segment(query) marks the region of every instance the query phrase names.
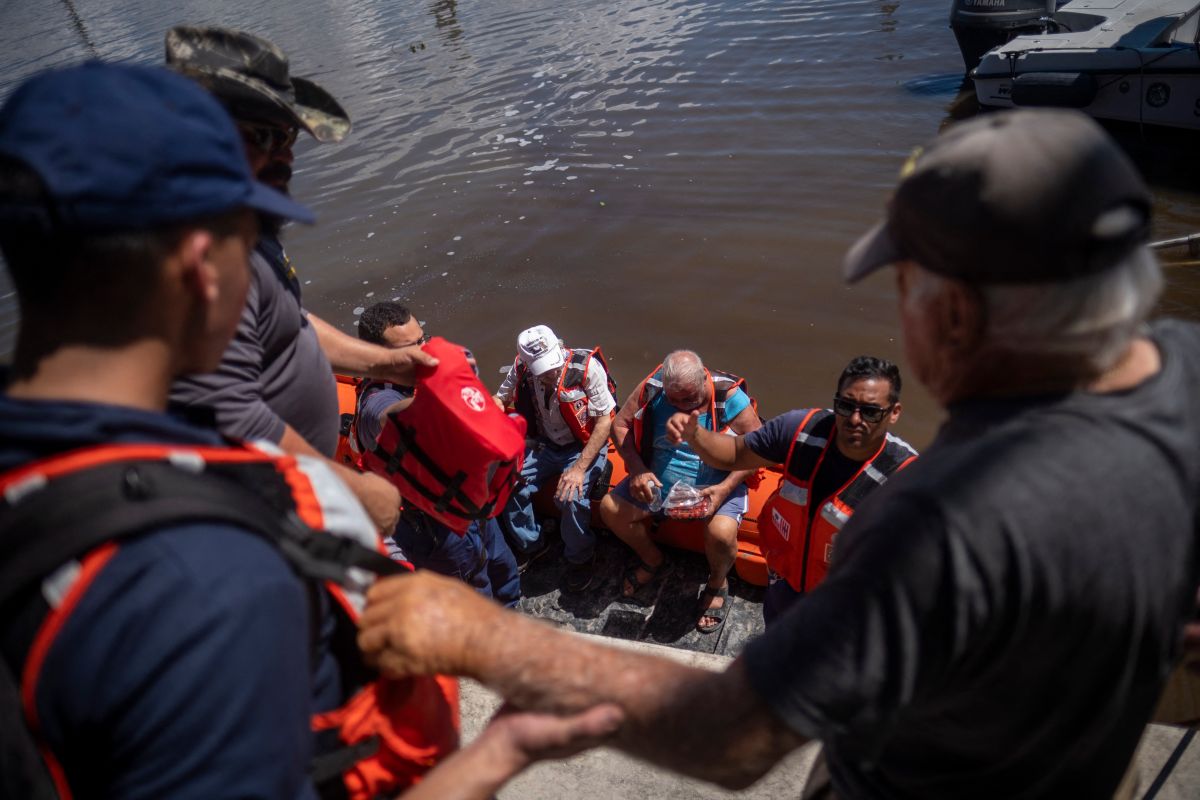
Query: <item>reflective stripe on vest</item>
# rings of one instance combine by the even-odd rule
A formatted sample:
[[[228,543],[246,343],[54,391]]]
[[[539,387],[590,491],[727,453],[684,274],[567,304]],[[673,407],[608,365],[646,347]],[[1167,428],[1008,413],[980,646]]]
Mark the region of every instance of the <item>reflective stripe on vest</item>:
[[[334,618],[351,643],[367,589],[377,576],[399,568],[383,554],[382,542],[359,503],[323,459],[285,456],[273,445],[247,445],[239,447],[193,447],[153,444],[104,446],[66,453],[0,474],[0,495],[4,495],[8,514],[27,514],[36,491],[55,488],[55,480],[96,468],[126,468],[136,477],[137,462],[149,462],[160,470],[141,469],[150,476],[148,486],[173,487],[167,465],[190,477],[187,487],[207,497],[205,509],[256,507],[255,513],[235,513],[228,523],[252,532],[292,514],[307,526],[307,541],[277,532],[280,553],[312,587],[320,585],[333,600]],[[313,731],[336,725],[338,738],[356,757],[330,776],[324,787],[333,796],[365,800],[383,795],[392,796],[413,783],[439,759],[457,747],[457,683],[441,676],[395,680],[378,678],[353,691],[342,707],[313,716]],[[67,619],[94,580],[120,548],[114,537],[54,568],[48,568],[38,585],[50,611],[39,623],[24,661],[21,680],[27,724],[37,733],[36,693],[41,666]],[[330,653],[341,663],[341,675],[368,675],[356,650],[341,653],[336,645]],[[176,486],[149,496],[178,508],[192,495]],[[371,553],[355,548],[322,546],[329,534],[367,546]],[[42,753],[57,784],[63,772],[51,752]],[[133,527],[120,529],[133,533],[155,523],[155,513]],[[194,502],[186,512],[198,520],[219,511],[197,510]],[[61,503],[55,495],[46,495],[38,503]],[[25,583],[36,580],[37,571],[26,571]],[[92,531],[113,530],[98,522]],[[305,541],[317,547],[303,551]]]

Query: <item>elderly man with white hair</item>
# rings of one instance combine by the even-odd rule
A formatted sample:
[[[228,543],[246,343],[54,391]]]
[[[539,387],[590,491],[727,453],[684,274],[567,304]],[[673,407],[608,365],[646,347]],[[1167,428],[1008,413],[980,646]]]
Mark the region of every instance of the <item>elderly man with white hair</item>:
[[[522,572],[549,549],[549,540],[535,514],[533,496],[548,481],[555,480],[554,501],[559,510],[559,528],[567,564],[562,585],[567,591],[580,592],[588,588],[594,576],[595,536],[591,529],[591,493],[605,471],[607,441],[616,404],[614,388],[601,348],[567,349],[551,328],[538,324],[518,334],[518,355],[494,398],[501,406],[510,407],[526,420],[528,435],[521,483],[511,496],[500,520],[515,552]]]
[[[1152,198],[1131,163],[1093,121],[1077,112],[1039,110],[988,115],[952,127],[913,158],[882,222],[847,257],[846,276],[851,282],[888,265],[894,267],[909,366],[947,412],[947,419],[925,453],[865,500],[840,533],[827,578],[720,674],[575,640],[542,624],[489,606],[466,590],[434,577],[387,579],[372,590],[359,641],[386,672],[454,671],[482,680],[521,707],[566,712],[611,699],[628,712],[616,746],[643,759],[723,784],[744,787],[806,739],[823,740],[823,759],[804,789],[804,797],[963,798],[1114,797],[1179,651],[1200,580],[1200,423],[1194,396],[1200,381],[1200,326],[1172,319],[1146,323],[1163,281],[1147,249]]]
[[[715,432],[737,435],[752,432],[761,426],[754,403],[745,390],[745,380],[729,373],[706,369],[699,356],[690,350],[672,351],[630,395],[613,421],[613,437],[629,473],[601,503],[600,513],[607,526],[635,552],[638,560],[626,573],[622,591],[624,597],[634,597],[660,575],[667,560],[650,536],[646,522],[664,511],[651,505],[677,481],[686,481],[699,489],[707,504],[704,545],[711,572],[697,602],[697,630],[707,634],[721,629],[727,613],[728,575],[736,557],[738,528],[747,508],[748,491],[744,481],[754,470],[726,471],[706,466],[688,443],[672,443],[666,425],[674,413],[699,411],[698,425]]]

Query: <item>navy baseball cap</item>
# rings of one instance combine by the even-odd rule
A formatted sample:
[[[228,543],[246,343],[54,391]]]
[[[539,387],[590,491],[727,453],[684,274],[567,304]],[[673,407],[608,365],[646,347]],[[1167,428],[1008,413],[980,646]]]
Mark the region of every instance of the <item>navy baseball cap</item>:
[[[909,159],[888,208],[886,218],[860,239],[846,255],[843,265],[845,279],[850,283],[899,260],[912,259],[934,273],[980,285],[1059,282],[1098,274],[1112,268],[1150,237],[1152,196],[1133,163],[1095,121],[1077,110],[1031,109],[987,114],[952,126]]]
[[[22,162],[38,174],[47,187],[49,226],[54,230],[101,233],[157,227],[245,207],[277,217],[311,223],[315,221],[312,212],[285,195],[255,180],[248,164],[239,132],[220,103],[193,81],[161,67],[92,63],[41,73],[20,86],[0,110],[0,154]],[[7,207],[0,198],[0,217],[28,221],[31,209]]]

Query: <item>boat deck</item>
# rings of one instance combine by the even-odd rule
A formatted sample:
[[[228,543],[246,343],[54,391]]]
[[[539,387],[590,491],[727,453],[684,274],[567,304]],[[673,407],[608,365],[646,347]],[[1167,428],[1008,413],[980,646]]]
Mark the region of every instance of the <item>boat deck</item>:
[[[579,632],[630,641],[659,644],[699,653],[732,656],[739,654],[747,641],[763,632],[761,606],[764,589],[750,584],[731,574],[729,608],[725,623],[718,632],[705,634],[695,630],[697,596],[708,575],[707,559],[700,553],[664,547],[670,565],[655,584],[639,593],[639,600],[621,598],[623,573],[634,560],[633,552],[607,530],[597,529],[596,578],[587,590],[575,594],[562,589],[566,562],[563,557],[561,540],[553,534],[549,551],[531,564],[522,577],[521,611]]]
[[[1086,50],[1118,47],[1136,49],[1148,47],[1176,22],[1179,17],[1194,9],[1198,0],[1074,0],[1058,9],[1056,16],[1070,24],[1072,17],[1082,20],[1086,17],[1104,18],[1101,22],[1086,30],[1039,35],[1020,36],[993,51],[1001,54],[1029,52],[1035,50]]]

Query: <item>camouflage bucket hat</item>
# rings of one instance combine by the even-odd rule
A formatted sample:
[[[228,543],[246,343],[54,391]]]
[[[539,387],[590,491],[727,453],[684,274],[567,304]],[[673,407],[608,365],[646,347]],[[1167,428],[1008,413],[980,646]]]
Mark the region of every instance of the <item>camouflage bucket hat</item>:
[[[347,113],[329,93],[310,80],[290,76],[287,56],[272,43],[247,33],[230,29],[178,26],[166,33],[166,60],[167,66],[199,82],[221,100],[236,118],[295,125],[307,131],[319,142],[338,142],[350,131],[351,122]]]

